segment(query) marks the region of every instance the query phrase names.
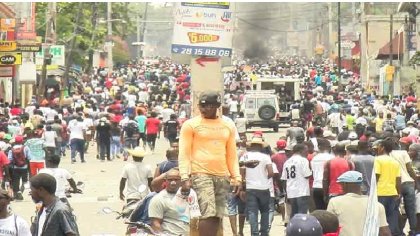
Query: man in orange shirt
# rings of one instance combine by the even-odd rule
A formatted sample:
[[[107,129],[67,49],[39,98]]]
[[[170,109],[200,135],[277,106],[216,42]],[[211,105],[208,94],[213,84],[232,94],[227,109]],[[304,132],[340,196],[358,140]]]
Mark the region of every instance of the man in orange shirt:
[[[221,104],[221,97],[218,93],[212,92],[204,92],[199,99],[199,108],[201,115],[186,121],[183,125],[180,132],[179,153],[179,167],[182,183],[181,193],[185,195],[189,195],[191,186],[197,194],[201,215],[199,222],[199,236],[212,236],[216,235],[226,206],[226,198],[229,187],[229,179],[235,193],[238,194],[241,187],[241,178],[238,159],[236,151],[235,132],[235,128],[233,124],[225,121],[217,116],[217,111]]]

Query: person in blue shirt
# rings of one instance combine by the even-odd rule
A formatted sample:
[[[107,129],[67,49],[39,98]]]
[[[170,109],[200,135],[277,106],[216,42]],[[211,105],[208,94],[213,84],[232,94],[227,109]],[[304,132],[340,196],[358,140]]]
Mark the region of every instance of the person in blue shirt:
[[[319,73],[318,73],[315,78],[315,83],[317,86],[321,86],[322,83],[322,79]]]

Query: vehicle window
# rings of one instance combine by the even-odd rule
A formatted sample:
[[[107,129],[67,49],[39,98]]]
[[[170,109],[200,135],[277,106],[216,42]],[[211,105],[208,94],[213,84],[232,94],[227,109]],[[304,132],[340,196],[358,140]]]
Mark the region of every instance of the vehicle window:
[[[276,107],[275,103],[275,99],[273,98],[258,98],[258,102],[257,106],[260,107],[264,105],[270,105],[274,107]]]
[[[255,109],[255,99],[253,98],[248,98],[250,99],[246,99],[246,104],[245,102],[246,108],[247,109]]]

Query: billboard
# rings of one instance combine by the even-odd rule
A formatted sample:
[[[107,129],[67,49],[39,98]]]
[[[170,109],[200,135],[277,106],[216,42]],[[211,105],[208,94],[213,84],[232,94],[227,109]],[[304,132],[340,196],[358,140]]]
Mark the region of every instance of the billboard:
[[[233,15],[228,2],[215,2],[211,3],[201,2],[183,2],[176,5],[175,12],[174,36],[171,49],[172,53],[188,55],[203,56],[230,57],[232,53],[232,41],[234,26],[232,17]]]
[[[63,45],[51,45],[50,48],[50,54],[53,56],[51,60],[51,65],[59,65],[64,66],[65,64],[65,46]],[[36,65],[41,65],[43,64],[44,56],[44,48],[46,47],[44,44],[42,50],[36,53]]]

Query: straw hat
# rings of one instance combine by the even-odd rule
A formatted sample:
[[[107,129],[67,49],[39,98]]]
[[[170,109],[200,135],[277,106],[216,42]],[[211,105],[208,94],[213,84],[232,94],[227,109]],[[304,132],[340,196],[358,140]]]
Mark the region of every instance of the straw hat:
[[[136,157],[143,157],[147,154],[145,150],[141,147],[140,146],[136,147],[137,148],[127,150],[127,151],[131,156]]]

